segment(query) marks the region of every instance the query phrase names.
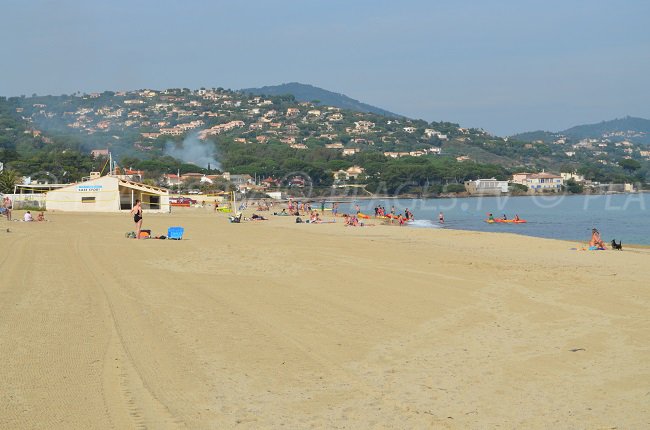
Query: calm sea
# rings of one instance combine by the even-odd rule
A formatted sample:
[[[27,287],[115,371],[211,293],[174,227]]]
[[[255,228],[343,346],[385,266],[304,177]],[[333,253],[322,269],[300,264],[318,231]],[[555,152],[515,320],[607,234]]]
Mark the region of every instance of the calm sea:
[[[598,228],[604,240],[608,242],[613,238],[624,243],[629,243],[650,245],[650,194],[646,193],[628,194],[551,196],[485,197],[440,199],[388,199],[366,200],[340,205],[339,213],[352,212],[356,203],[363,212],[372,215],[375,206],[381,204],[389,211],[394,204],[397,213],[403,212],[407,208],[414,213],[416,220],[411,226],[417,228],[443,228],[498,232],[507,232],[540,237],[585,242],[589,240],[592,228]],[[490,211],[496,217],[501,217],[504,213],[511,220],[517,213],[521,219],[527,219],[527,224],[489,224],[484,221]],[[442,227],[438,222],[438,213],[442,211],[446,222]]]

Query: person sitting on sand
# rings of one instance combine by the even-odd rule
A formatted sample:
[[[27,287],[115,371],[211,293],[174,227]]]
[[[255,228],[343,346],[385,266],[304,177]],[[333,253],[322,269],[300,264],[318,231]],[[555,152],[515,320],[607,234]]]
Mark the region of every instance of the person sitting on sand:
[[[256,220],[259,221],[264,220],[268,220],[264,217],[256,214],[253,214],[251,217],[252,220]]]
[[[605,245],[601,238],[599,231],[595,228],[592,229],[592,234],[591,239],[589,243],[589,247],[593,247],[605,249]]]
[[[27,211],[24,215],[23,221],[26,222],[32,222],[33,220],[33,218],[30,212],[31,211]]]
[[[42,222],[40,221],[45,221],[44,212],[41,211],[38,215],[37,217],[37,221]]]

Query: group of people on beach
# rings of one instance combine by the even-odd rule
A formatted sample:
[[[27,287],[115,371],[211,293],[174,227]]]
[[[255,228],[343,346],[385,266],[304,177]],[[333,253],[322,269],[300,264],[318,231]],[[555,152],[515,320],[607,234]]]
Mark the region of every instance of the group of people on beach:
[[[23,218],[23,222],[31,222],[35,221],[40,222],[46,221],[45,216],[43,211],[39,212],[36,219],[34,219],[30,211],[29,210],[24,214]]]
[[[0,205],[0,215],[4,215],[8,221],[12,221],[13,202],[9,196],[5,196],[2,200],[2,202]],[[39,212],[39,213],[35,219],[29,210],[27,210],[23,216],[22,221],[25,222],[30,222],[37,221],[39,222],[46,221],[45,216],[43,211]]]
[[[301,214],[308,214],[308,223],[324,223],[323,217],[325,212],[325,200],[320,203],[320,211],[313,209],[310,202],[295,202],[290,198],[287,203],[287,208],[283,208],[281,212],[273,214],[279,216],[296,216],[296,223],[302,223]],[[384,206],[379,205],[374,208],[375,218],[389,218],[392,224],[395,219],[401,227],[407,222],[414,219],[413,213],[407,208],[397,216],[394,205],[388,214]],[[140,239],[142,230],[143,212],[141,201],[137,199],[130,213],[133,217],[136,229],[135,237]],[[360,207],[356,203],[354,215],[343,214],[344,226],[358,227],[371,224],[367,224],[360,220],[362,215]],[[593,228],[589,245],[589,249],[607,249],[597,228]],[[12,201],[7,195],[2,201],[0,207],[1,213],[11,220]],[[337,217],[339,204],[334,201],[331,205],[332,216]],[[26,211],[23,220],[27,222],[34,221],[30,211]],[[253,213],[251,220],[264,221],[268,219]],[[444,215],[441,211],[437,219],[441,225],[445,222]],[[36,221],[45,221],[44,213],[40,211]],[[488,220],[495,220],[493,213],[488,213]],[[512,220],[516,221],[520,219],[517,213]],[[503,214],[502,220],[508,220],[507,215]],[[237,218],[237,222],[241,222],[241,214]],[[264,204],[266,209],[272,206]],[[215,211],[219,204],[215,203]],[[366,214],[365,218],[369,218]]]

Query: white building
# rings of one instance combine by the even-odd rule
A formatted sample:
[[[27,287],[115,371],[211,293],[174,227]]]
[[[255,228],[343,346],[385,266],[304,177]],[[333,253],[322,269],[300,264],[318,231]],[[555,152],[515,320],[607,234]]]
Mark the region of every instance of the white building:
[[[63,211],[90,212],[117,212],[125,210],[131,210],[138,198],[142,202],[143,210],[149,212],[169,212],[169,193],[167,189],[130,181],[113,176],[104,176],[98,178],[69,185],[65,187],[47,192],[46,199],[46,207],[48,211],[56,210]]]
[[[508,192],[508,181],[501,181],[494,178],[488,179],[479,179],[472,181],[466,181],[464,185],[466,190],[469,194],[476,195],[498,195]]]

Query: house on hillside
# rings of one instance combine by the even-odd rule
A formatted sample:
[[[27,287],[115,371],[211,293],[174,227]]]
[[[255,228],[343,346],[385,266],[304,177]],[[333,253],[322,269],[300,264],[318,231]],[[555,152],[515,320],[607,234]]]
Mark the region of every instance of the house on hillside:
[[[109,153],[109,150],[107,149],[95,149],[91,151],[91,156],[94,158],[104,157],[108,157]]]
[[[562,176],[549,173],[543,171],[540,173],[514,173],[511,182],[527,186],[530,193],[547,192],[557,192],[561,191],[564,180]]]
[[[586,178],[582,175],[577,174],[577,172],[573,171],[575,172],[561,172],[560,175],[564,183],[565,182],[571,179],[572,179],[577,183],[584,183]]]
[[[342,155],[346,156],[349,155],[353,155],[361,151],[360,150],[359,148],[344,148],[342,151]]]

